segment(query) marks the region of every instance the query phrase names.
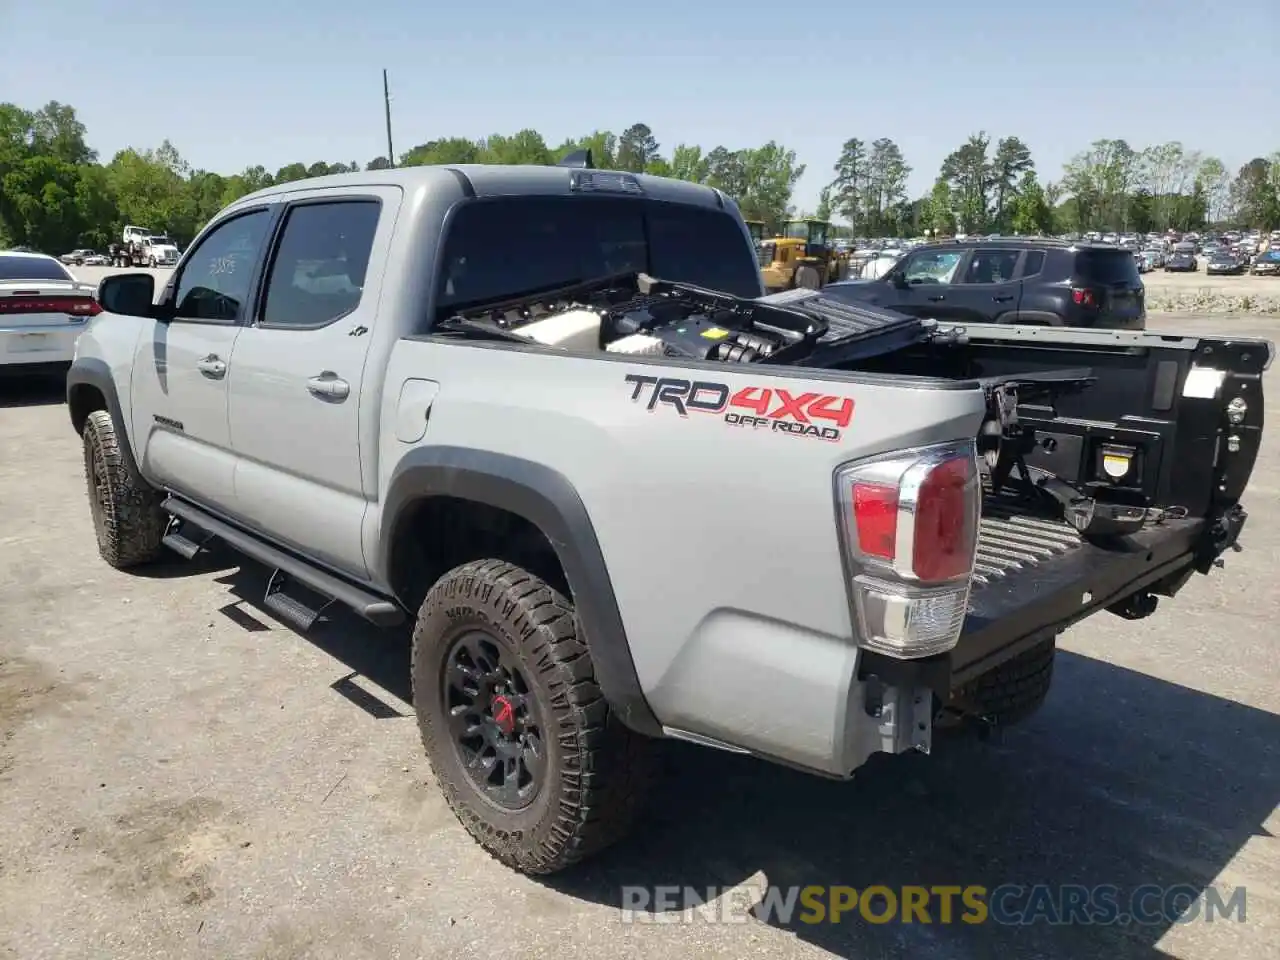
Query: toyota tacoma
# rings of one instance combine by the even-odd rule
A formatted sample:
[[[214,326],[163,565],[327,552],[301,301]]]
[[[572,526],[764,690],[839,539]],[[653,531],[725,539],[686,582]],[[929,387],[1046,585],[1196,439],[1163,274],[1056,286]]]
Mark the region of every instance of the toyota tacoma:
[[[559,871],[621,837],[642,803],[658,738],[677,738],[846,778],[877,753],[928,752],[939,727],[986,729],[1023,719],[1046,698],[1060,631],[1094,613],[1142,618],[1235,545],[1246,516],[1240,504],[1263,434],[1262,375],[1274,352],[1265,340],[948,322],[797,290],[765,297],[750,235],[732,199],[705,185],[596,169],[580,154],[554,167],[442,166],[347,174],[279,185],[238,200],[208,223],[158,292],[149,272],[109,276],[96,291],[102,310],[79,339],[66,390],[71,421],[81,438],[97,547],[106,564],[126,569],[172,552],[190,558],[217,540],[270,569],[263,607],[303,631],[338,604],[379,625],[413,624],[412,693],[424,748],[444,796],[474,839],[504,864],[531,874]]]

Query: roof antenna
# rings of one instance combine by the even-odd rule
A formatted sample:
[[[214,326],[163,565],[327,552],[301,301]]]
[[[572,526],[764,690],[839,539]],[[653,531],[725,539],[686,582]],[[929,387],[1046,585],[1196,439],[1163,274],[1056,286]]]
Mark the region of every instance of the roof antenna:
[[[590,148],[569,153],[560,160],[557,165],[561,167],[565,167],[581,169],[594,169],[592,154]]]

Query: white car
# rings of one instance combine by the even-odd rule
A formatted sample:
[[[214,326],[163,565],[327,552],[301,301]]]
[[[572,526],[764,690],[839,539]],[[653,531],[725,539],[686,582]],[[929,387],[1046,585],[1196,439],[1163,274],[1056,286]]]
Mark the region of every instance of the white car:
[[[869,260],[864,267],[860,275],[860,279],[878,279],[886,273],[901,259],[905,251],[897,248],[886,248],[876,252],[875,257]]]
[[[71,363],[78,338],[90,318],[101,312],[93,286],[76,280],[55,257],[41,254],[0,250],[0,374],[41,370]]]

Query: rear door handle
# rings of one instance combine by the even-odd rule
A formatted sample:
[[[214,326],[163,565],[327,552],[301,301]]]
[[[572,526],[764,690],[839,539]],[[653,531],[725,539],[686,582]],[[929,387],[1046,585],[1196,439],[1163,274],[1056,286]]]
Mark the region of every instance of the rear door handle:
[[[309,392],[318,397],[325,399],[343,400],[350,395],[350,384],[331,371],[325,371],[319,375],[311,378],[307,382],[307,388]]]
[[[998,295],[993,297],[994,301],[999,303],[1008,302],[1013,299],[1013,295]]]
[[[204,375],[216,379],[220,379],[225,376],[227,368],[227,364],[216,355],[211,354],[196,362],[196,366]]]
[[[932,295],[927,297],[928,301],[933,302],[940,302],[945,300],[945,295]]]

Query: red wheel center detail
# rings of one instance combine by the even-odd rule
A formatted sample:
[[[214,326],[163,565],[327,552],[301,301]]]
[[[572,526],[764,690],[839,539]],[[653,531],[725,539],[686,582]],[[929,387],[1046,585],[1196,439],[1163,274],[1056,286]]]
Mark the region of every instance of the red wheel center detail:
[[[515,725],[514,708],[508,699],[502,696],[498,696],[493,699],[491,710],[492,715],[499,728],[506,734],[512,733]]]

